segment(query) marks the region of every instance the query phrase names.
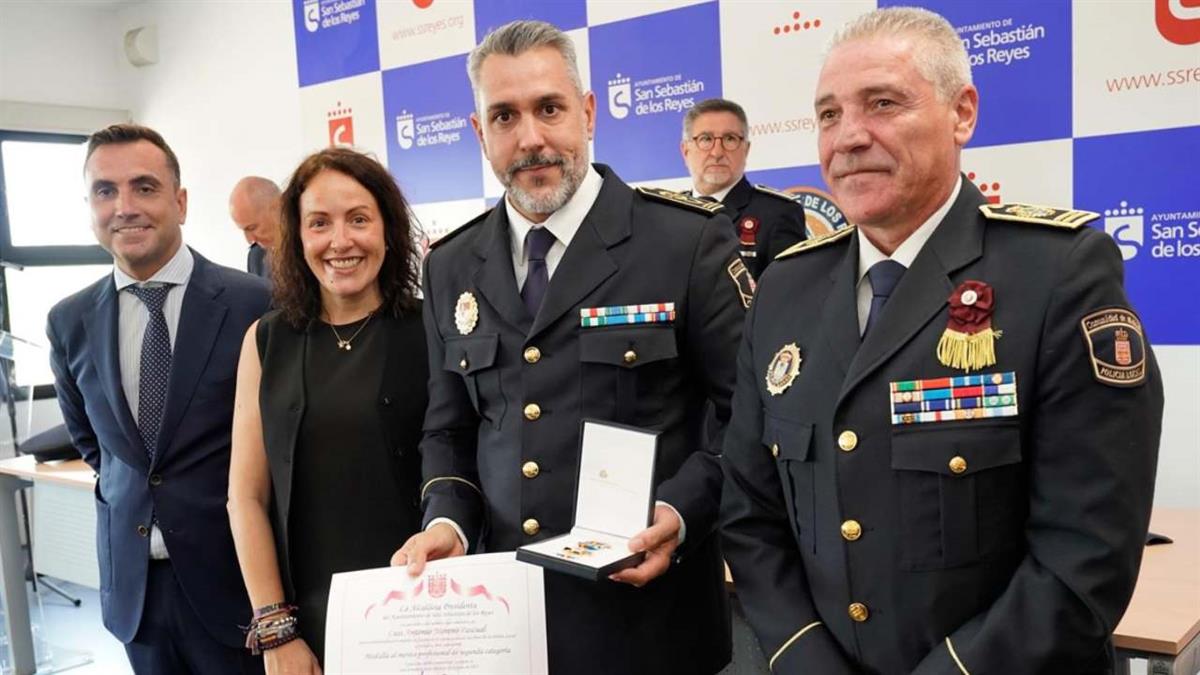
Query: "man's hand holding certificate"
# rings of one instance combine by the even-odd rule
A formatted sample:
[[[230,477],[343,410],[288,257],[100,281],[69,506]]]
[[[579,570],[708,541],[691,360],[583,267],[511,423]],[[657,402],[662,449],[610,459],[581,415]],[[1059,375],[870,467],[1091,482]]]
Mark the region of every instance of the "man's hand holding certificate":
[[[412,673],[547,673],[545,611],[541,568],[516,562],[512,552],[451,558],[429,562],[418,576],[411,576],[403,566],[333,575],[328,613],[325,672],[329,674]]]

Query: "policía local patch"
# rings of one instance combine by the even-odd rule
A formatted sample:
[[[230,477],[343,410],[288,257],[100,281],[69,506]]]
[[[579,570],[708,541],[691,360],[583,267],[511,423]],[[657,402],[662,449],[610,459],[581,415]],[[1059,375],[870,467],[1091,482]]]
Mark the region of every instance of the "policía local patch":
[[[744,308],[748,309],[751,305],[756,288],[756,283],[745,264],[741,259],[735,259],[727,265],[727,272],[733,283],[736,289]]]
[[[1121,387],[1132,387],[1144,383],[1146,371],[1146,350],[1141,322],[1131,310],[1120,308],[1110,308],[1087,315],[1081,321],[1081,327],[1087,345],[1094,374],[1097,380],[1105,384]]]

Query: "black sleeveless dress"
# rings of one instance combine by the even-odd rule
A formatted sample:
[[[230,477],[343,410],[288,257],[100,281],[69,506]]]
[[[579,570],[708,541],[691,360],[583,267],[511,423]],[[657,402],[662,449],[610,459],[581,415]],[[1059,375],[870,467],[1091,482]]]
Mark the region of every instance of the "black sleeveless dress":
[[[300,608],[302,636],[323,664],[326,611],[331,577],[334,573],[387,566],[393,553],[414,531],[412,484],[420,480],[418,475],[398,476],[376,405],[381,386],[389,344],[389,318],[374,316],[353,340],[351,350],[340,349],[329,324],[314,324],[309,331],[304,357],[304,383],[306,403],[295,446],[288,532],[294,601]],[[343,339],[350,337],[362,323],[335,327]]]

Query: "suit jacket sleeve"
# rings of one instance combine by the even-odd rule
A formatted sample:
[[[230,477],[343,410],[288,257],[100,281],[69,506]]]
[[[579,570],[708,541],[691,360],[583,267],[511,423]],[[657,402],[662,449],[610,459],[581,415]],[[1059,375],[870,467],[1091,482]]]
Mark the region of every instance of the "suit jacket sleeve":
[[[435,518],[448,518],[460,525],[469,545],[480,540],[483,522],[483,505],[475,456],[480,419],[474,409],[461,377],[444,369],[445,346],[437,317],[439,302],[430,263],[431,256],[426,256],[423,278],[423,314],[429,362],[428,401],[421,444],[423,485],[421,495],[424,527]]]
[[[53,312],[47,326],[47,334],[51,347],[50,361],[55,380],[56,395],[64,418],[64,422],[73,443],[89,466],[98,473],[100,469],[100,455],[96,435],[87,416],[83,396],[67,364],[67,358],[64,347],[56,332]]]
[[[727,265],[737,257],[729,219],[721,215],[707,220],[694,256],[689,279],[686,349],[687,368],[700,377],[708,399],[713,405],[716,423],[712,434],[703,435],[708,446],[689,455],[675,475],[659,484],[656,498],[666,502],[677,510],[686,524],[687,536],[679,554],[684,555],[705,540],[717,525],[722,478],[719,461],[721,441],[730,416],[730,402],[735,374],[733,364],[744,316],[744,309],[735,283],[726,270]]]
[[[723,459],[725,479],[722,507],[724,553],[731,569],[737,594],[774,673],[854,673],[848,660],[823,624],[813,602],[802,560],[790,526],[779,473],[771,451],[762,444],[763,422],[759,389],[760,375],[755,372],[752,339],[757,304],[751,306],[737,360],[737,386],[733,399],[733,418],[726,435]]]
[[[1046,314],[1031,405],[1020,413],[1034,418],[1022,446],[1029,479],[1028,552],[1005,590],[988,610],[970,619],[927,655],[914,673],[1108,672],[1109,666],[1108,640],[1131,598],[1140,563],[1151,508],[1163,403],[1162,387],[1157,365],[1147,343],[1145,382],[1134,387],[1116,387],[1097,381],[1080,323],[1083,317],[1100,309],[1130,306],[1122,285],[1122,261],[1115,245],[1105,236],[1091,230],[1083,231],[1062,265]]]

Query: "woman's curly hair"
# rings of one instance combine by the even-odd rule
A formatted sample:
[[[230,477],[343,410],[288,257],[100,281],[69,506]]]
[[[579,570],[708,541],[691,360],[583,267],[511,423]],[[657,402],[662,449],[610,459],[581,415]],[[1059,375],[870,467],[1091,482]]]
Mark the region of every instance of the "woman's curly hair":
[[[281,198],[282,231],[279,245],[271,256],[274,302],[289,324],[300,330],[321,317],[320,283],[307,264],[300,235],[301,221],[300,204],[301,196],[311,181],[323,171],[336,171],[354,179],[373,196],[378,206],[383,224],[386,253],[378,275],[379,288],[382,298],[381,313],[386,316],[398,317],[416,309],[419,284],[419,264],[414,236],[418,235],[408,204],[391,174],[375,159],[359,152],[344,148],[327,148],[311,155],[302,161],[290,178]]]

